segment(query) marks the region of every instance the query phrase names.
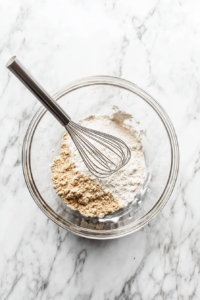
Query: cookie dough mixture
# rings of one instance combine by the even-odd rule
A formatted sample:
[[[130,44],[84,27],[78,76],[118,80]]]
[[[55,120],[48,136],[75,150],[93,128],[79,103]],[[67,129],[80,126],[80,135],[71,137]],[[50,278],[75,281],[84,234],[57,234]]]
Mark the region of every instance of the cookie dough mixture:
[[[145,163],[140,136],[136,130],[130,124],[131,116],[123,112],[117,111],[111,116],[91,116],[79,122],[80,125],[111,134],[123,140],[129,147],[131,151],[131,158],[128,164],[121,169],[116,173],[106,178],[100,179],[94,177],[88,170],[79,154],[68,133],[64,134],[61,147],[60,155],[54,158],[52,166],[52,177],[53,185],[57,193],[69,207],[75,210],[79,210],[85,216],[97,217],[102,217],[115,211],[126,205],[128,202],[133,201],[134,196],[141,186],[145,178],[146,172],[145,167]]]

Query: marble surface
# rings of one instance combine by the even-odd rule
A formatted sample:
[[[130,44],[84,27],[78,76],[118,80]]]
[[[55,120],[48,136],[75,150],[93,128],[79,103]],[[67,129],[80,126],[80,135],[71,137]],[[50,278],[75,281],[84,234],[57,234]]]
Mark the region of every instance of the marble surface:
[[[0,146],[0,300],[39,299],[101,300],[186,299],[200,299],[200,294],[200,171],[200,32],[200,2],[196,0],[160,0],[94,1],[90,0],[48,1],[12,0],[6,1],[0,0],[0,99],[1,103],[0,116],[1,139]],[[105,241],[88,240],[74,235],[60,228],[47,218],[36,205],[29,194],[24,181],[21,164],[21,151],[23,139],[29,123],[39,104],[5,67],[6,62],[13,55],[17,55],[45,87],[50,91],[55,91],[70,81],[86,76],[102,74],[116,76],[132,81],[154,96],[167,111],[176,129],[181,153],[179,177],[174,191],[169,201],[161,213],[147,226],[134,234],[117,240]]]

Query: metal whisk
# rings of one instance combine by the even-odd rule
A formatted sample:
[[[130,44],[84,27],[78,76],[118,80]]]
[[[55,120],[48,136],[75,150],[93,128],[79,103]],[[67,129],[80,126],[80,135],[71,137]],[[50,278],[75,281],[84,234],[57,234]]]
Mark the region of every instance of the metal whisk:
[[[122,140],[114,136],[94,130],[87,128],[75,123],[59,105],[37,82],[26,70],[14,55],[8,62],[6,65],[16,76],[38,99],[55,118],[65,127],[73,141],[85,164],[91,173],[97,177],[102,178],[107,177],[111,175],[127,164],[130,159],[131,155],[130,149],[128,147]]]

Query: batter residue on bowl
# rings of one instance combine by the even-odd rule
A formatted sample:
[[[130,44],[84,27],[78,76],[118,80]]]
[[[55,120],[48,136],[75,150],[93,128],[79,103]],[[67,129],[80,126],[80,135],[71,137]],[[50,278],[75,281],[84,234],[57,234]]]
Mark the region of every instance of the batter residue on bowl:
[[[128,202],[133,201],[134,196],[144,181],[146,173],[144,156],[142,150],[142,146],[139,133],[130,125],[131,116],[123,112],[117,111],[111,116],[90,116],[83,120],[79,121],[80,125],[107,133],[115,136],[121,139],[127,144],[131,151],[131,158],[128,164],[117,172],[109,177],[101,179],[96,178],[89,172],[71,139],[67,133],[64,134],[61,147],[60,155],[54,158],[52,165],[52,181],[57,194],[62,198],[64,202],[74,210],[78,210],[85,216],[97,217],[102,217],[115,211],[126,205]]]

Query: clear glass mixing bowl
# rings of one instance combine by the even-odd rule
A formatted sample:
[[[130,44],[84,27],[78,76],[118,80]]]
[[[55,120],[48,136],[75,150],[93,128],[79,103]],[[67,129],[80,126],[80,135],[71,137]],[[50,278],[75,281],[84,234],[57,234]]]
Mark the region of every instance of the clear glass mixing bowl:
[[[24,139],[22,155],[24,177],[30,193],[37,204],[46,215],[53,221],[60,226],[74,233],[84,237],[96,239],[108,239],[121,237],[134,232],[150,222],[162,209],[168,200],[173,190],[177,178],[179,163],[179,152],[177,138],[172,123],[163,108],[149,95],[134,84],[125,80],[117,78],[105,76],[94,76],[81,79],[69,84],[53,96],[72,118],[75,122],[90,115],[97,114],[109,114],[113,111],[113,107],[118,107],[121,111],[125,111],[133,116],[132,123],[139,130],[143,130],[142,141],[147,171],[147,177],[142,187],[129,205],[118,211],[101,219],[84,217],[77,211],[71,210],[57,195],[52,185],[50,164],[52,163],[54,156],[59,154],[62,137],[65,130],[53,117],[45,108],[41,107],[34,116],[30,124]]]

